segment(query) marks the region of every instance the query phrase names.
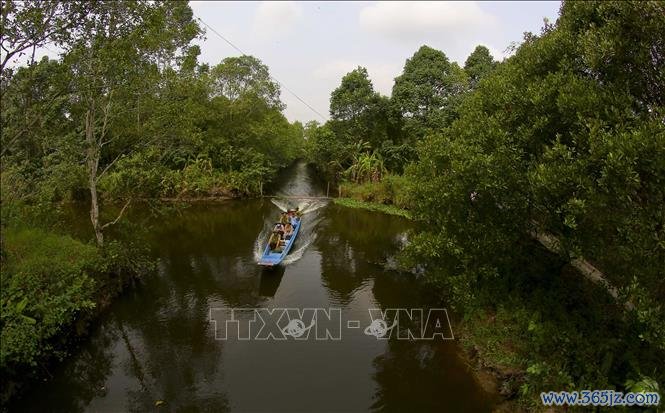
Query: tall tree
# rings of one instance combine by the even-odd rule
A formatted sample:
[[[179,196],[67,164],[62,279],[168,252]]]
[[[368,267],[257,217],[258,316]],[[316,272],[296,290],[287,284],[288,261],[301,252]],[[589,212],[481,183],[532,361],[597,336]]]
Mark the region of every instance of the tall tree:
[[[464,69],[469,78],[469,83],[471,88],[475,88],[478,82],[495,68],[497,63],[490,53],[488,48],[479,44],[469,56],[465,62]]]
[[[255,57],[246,55],[238,57],[232,57],[226,58],[218,65],[213,68],[211,74],[215,87],[215,93],[219,96],[223,96],[232,101],[234,101],[244,96],[253,95],[262,101],[270,108],[283,110],[284,106],[280,99],[280,85],[270,76],[268,67]]]
[[[340,140],[345,143],[362,141],[369,143],[371,147],[379,147],[382,141],[386,139],[388,120],[388,98],[382,96],[375,91],[366,68],[358,67],[344,76],[340,85],[332,92],[330,102],[331,126]]]
[[[416,136],[422,136],[424,128],[438,128],[448,126],[455,117],[455,112],[461,96],[469,88],[466,74],[455,62],[451,63],[443,52],[423,45],[411,58],[407,59],[402,74],[396,78],[392,91],[392,101],[395,108],[405,120]]]
[[[150,66],[168,65],[178,53],[184,50],[190,40],[200,32],[193,18],[193,14],[187,4],[174,2],[156,3],[144,1],[124,1],[120,2],[101,2],[91,4],[84,23],[77,27],[64,58],[64,62],[71,67],[73,76],[72,81],[76,112],[80,116],[86,149],[86,167],[91,200],[90,216],[98,245],[104,245],[103,229],[117,221],[127,205],[122,210],[117,219],[106,224],[100,223],[97,187],[98,181],[111,165],[112,160],[100,171],[100,161],[104,159],[102,151],[115,137],[109,135],[111,123],[120,121],[119,117],[127,114],[127,106],[116,101],[118,95],[140,93],[141,80]]]
[[[447,129],[424,140],[419,150],[420,160],[412,169],[416,208],[430,224],[431,232],[422,238],[421,251],[451,279],[477,285],[485,278],[515,263],[530,244],[522,242],[531,234],[546,234],[557,239],[557,252],[563,260],[587,258],[598,266],[608,281],[626,294],[618,296],[629,309],[635,305],[636,328],[650,344],[665,351],[665,313],[662,306],[665,253],[665,131],[663,124],[663,66],[665,21],[661,2],[572,2],[564,2],[557,26],[547,27],[541,36],[528,36],[516,53],[480,83],[461,105],[458,119]],[[468,285],[460,286],[468,294],[476,290]]]
[[[330,112],[332,120],[343,121],[351,121],[359,119],[363,114],[367,113],[376,95],[366,67],[358,67],[344,76],[339,87],[332,92],[330,102]]]

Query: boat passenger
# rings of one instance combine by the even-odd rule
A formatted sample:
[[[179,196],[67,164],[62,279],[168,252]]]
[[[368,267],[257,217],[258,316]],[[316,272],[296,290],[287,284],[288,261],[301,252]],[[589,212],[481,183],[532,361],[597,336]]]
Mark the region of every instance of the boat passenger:
[[[286,212],[282,212],[282,213],[280,217],[280,223],[283,225],[287,224],[289,222],[288,215]]]
[[[288,240],[292,237],[293,233],[293,227],[291,223],[285,225],[284,239]]]
[[[281,238],[280,234],[276,231],[274,231],[271,236],[269,240],[269,244],[270,250],[276,250],[280,243],[281,239]]]

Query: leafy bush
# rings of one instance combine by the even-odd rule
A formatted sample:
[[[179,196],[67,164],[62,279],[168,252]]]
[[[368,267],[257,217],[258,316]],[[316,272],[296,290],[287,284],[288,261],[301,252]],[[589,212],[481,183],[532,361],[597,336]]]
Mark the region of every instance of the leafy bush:
[[[225,159],[240,162],[243,166],[239,169],[230,170],[216,167],[214,162],[206,154],[202,154],[194,160],[186,163],[184,167],[176,169],[170,169],[160,161],[159,156],[154,149],[146,152],[140,152],[118,160],[112,172],[102,178],[99,187],[106,197],[117,198],[139,197],[144,198],[174,197],[225,196],[254,195],[260,191],[260,184],[266,180],[275,169],[266,166],[269,162],[262,154],[252,150],[246,151],[234,151],[229,148],[218,148],[223,152],[231,152]]]
[[[349,182],[344,182],[340,184],[341,192],[342,196],[351,198],[367,202],[372,202],[381,204],[392,205],[402,209],[409,209],[411,205],[409,196],[407,179],[399,175],[388,175],[378,182],[367,182],[360,184]]]
[[[160,162],[160,157],[156,148],[153,148],[148,150],[134,153],[125,157],[119,158],[110,172],[102,176],[100,180],[99,188],[104,195],[109,198],[146,197],[158,197],[163,191],[162,185],[164,177],[170,172],[167,167]]]
[[[73,322],[79,313],[95,307],[93,299],[96,283],[92,275],[101,262],[101,257],[96,248],[82,243],[69,237],[47,233],[36,229],[18,229],[10,228],[2,232],[2,261],[0,304],[1,311],[0,370],[5,374],[23,366],[34,366],[53,351],[52,340]]]
[[[396,215],[409,219],[413,218],[412,217],[409,212],[403,209],[397,207],[393,205],[389,205],[369,202],[354,199],[346,198],[336,198],[332,200],[336,204],[351,208],[363,209],[380,212],[391,215]]]
[[[540,36],[528,35],[516,53],[480,81],[459,107],[458,116],[449,127],[430,132],[418,145],[419,160],[407,168],[406,176],[412,181],[413,213],[426,222],[422,232],[412,238],[408,248],[436,283],[448,288],[453,300],[464,302],[459,309],[466,313],[501,302],[505,309],[492,340],[509,341],[503,326],[508,324],[524,347],[519,349],[527,366],[522,396],[532,398],[538,391],[556,388],[619,388],[628,379],[644,374],[662,383],[665,372],[661,358],[665,349],[664,273],[665,137],[663,126],[663,77],[657,74],[662,66],[665,14],[658,2],[564,2],[556,25],[547,25]],[[561,286],[559,270],[546,278],[545,271],[515,278],[524,263],[543,261],[534,251],[529,235],[548,233],[559,241],[558,258],[564,263],[574,258],[584,258],[602,271],[602,276],[620,292],[617,301],[607,290],[569,277]],[[586,303],[583,299],[596,296],[612,303]],[[546,279],[550,285],[536,289]],[[574,274],[581,281],[585,275]]]

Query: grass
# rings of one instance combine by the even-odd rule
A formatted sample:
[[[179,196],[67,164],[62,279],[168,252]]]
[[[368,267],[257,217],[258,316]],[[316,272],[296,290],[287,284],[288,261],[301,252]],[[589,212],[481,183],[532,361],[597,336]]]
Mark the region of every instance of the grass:
[[[332,200],[336,204],[351,208],[363,209],[385,213],[386,214],[400,216],[409,219],[413,219],[409,211],[400,208],[393,205],[388,205],[379,203],[363,201],[350,198],[336,198]]]

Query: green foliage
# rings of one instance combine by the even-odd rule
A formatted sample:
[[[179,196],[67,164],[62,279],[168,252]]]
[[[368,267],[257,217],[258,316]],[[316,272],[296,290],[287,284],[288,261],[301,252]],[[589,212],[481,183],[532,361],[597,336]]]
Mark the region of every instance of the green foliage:
[[[367,142],[374,148],[378,147],[387,137],[389,122],[388,116],[389,102],[388,98],[379,95],[374,89],[366,68],[359,67],[344,76],[339,87],[332,92],[330,102],[330,112],[331,116],[330,127],[335,134],[337,139],[347,146],[359,141]]]
[[[270,77],[268,67],[262,64],[260,60],[252,56],[245,55],[238,57],[230,57],[225,59],[218,65],[212,68],[211,73],[211,77],[214,85],[213,89],[216,96],[224,96],[232,102],[244,96],[251,95],[261,101],[266,103],[270,108],[280,110],[285,108],[284,104],[280,101],[280,89],[279,84]]]
[[[643,368],[651,374],[656,372],[661,355],[643,348],[640,339],[635,334],[635,325],[621,316],[622,309],[603,291],[603,287],[580,277],[568,268],[561,270],[555,259],[545,256],[543,251],[532,253],[501,276],[506,280],[496,280],[494,285],[485,284],[481,289],[476,288],[476,294],[484,296],[484,302],[474,301],[475,305],[464,305],[465,315],[459,336],[463,345],[474,350],[484,365],[497,373],[503,381],[503,394],[519,396],[521,402],[530,408],[538,407],[538,392],[544,389],[613,388],[620,391],[631,391],[623,386],[626,375],[632,377],[634,368]]]
[[[376,95],[374,90],[366,68],[359,67],[344,76],[339,87],[332,92],[330,102],[330,114],[333,119],[343,121],[350,121],[355,119],[367,112]]]
[[[651,378],[643,375],[641,375],[639,380],[634,380],[630,379],[626,381],[625,385],[627,390],[635,393],[652,392],[659,393],[659,386],[657,382]]]
[[[309,160],[323,173],[325,178],[330,181],[334,181],[341,177],[341,174],[348,161],[349,152],[345,143],[337,137],[328,124],[321,126],[314,124],[308,124],[305,130],[307,153]]]
[[[344,198],[336,198],[332,201],[336,204],[351,208],[364,209],[384,213],[390,215],[395,215],[410,219],[412,217],[407,210],[401,209],[393,205],[379,204],[373,202],[369,202],[361,201],[356,199]]]
[[[46,2],[38,0],[27,0],[23,1],[7,0],[2,3],[2,47],[4,52],[1,61],[0,68],[3,77],[11,70],[8,66],[15,58],[28,53],[29,49],[33,51],[49,43],[60,45],[66,44],[71,38],[75,28],[84,17],[88,10],[86,2]]]
[[[468,75],[470,87],[474,89],[478,82],[492,71],[496,67],[497,63],[493,58],[486,46],[478,45],[465,61],[464,70]]]
[[[121,4],[101,3],[88,10],[88,18],[105,15],[69,38],[63,60],[57,61],[47,59],[28,67],[23,67],[3,77],[2,134],[3,198],[33,202],[37,199],[47,202],[79,198],[89,190],[89,168],[84,162],[90,155],[88,145],[81,138],[81,128],[89,113],[96,119],[93,130],[99,141],[99,182],[102,198],[110,198],[236,195],[258,193],[261,183],[270,179],[277,170],[303,155],[303,128],[299,123],[289,124],[282,112],[279,85],[272,80],[267,67],[254,57],[228,58],[212,68],[197,65],[198,46],[187,46],[199,29],[192,21],[191,9],[184,3],[125,2]],[[113,39],[107,39],[104,33],[109,14],[124,20],[137,13],[145,16],[132,26],[118,27]]]
[[[367,182],[379,182],[387,172],[381,155],[376,150],[370,154],[368,153],[362,153],[354,156],[352,165],[345,171],[345,176],[349,178],[352,182],[358,183]]]
[[[467,74],[455,63],[450,63],[443,52],[423,46],[406,62],[403,73],[396,78],[391,98],[384,97],[375,92],[366,68],[359,67],[343,76],[339,87],[332,92],[330,102],[331,120],[324,125],[311,125],[305,133],[308,137],[307,154],[329,181],[337,181],[345,177],[354,181],[377,180],[388,172],[401,175],[407,165],[416,158],[415,144],[429,131],[446,127],[455,119],[458,107],[468,88]],[[479,52],[471,58],[474,73],[485,75],[483,55]]]
[[[565,2],[557,25],[546,27],[541,36],[528,35],[514,55],[484,77],[463,101],[451,126],[430,134],[418,144],[418,161],[408,168],[414,215],[425,221],[427,230],[412,238],[409,250],[411,261],[425,267],[433,284],[450,293],[463,312],[520,296],[507,307],[517,318],[504,320],[515,328],[518,342],[528,333],[547,331],[517,353],[533,353],[524,364],[527,374],[523,397],[546,389],[566,387],[591,388],[619,387],[636,372],[647,371],[660,381],[665,373],[649,355],[664,353],[665,309],[660,303],[665,292],[665,207],[665,130],[663,126],[663,41],[659,33],[665,32],[665,14],[659,2]],[[531,302],[536,277],[514,279],[517,263],[535,254],[528,236],[535,233],[547,233],[558,239],[561,259],[586,258],[601,270],[607,281],[621,291],[617,305],[622,311],[611,311],[611,322],[603,318],[608,304],[558,306],[557,300],[567,301],[573,289],[544,290],[553,296]],[[527,313],[550,305],[550,326],[528,322]],[[621,333],[611,336],[599,333],[613,324],[620,325]],[[570,317],[581,310],[591,321],[577,320],[572,330]],[[628,343],[611,337],[633,337]],[[557,348],[565,349],[567,356],[559,356]],[[588,285],[579,291],[592,291]]]
[[[12,225],[2,228],[0,256],[2,267],[0,274],[0,373],[3,377],[3,388],[0,394],[2,404],[10,397],[27,381],[25,377],[38,377],[42,374],[44,364],[67,355],[67,346],[69,339],[84,333],[85,323],[109,302],[110,298],[122,290],[129,278],[145,274],[154,268],[143,246],[109,241],[102,250],[74,239],[69,236],[26,226],[14,217]],[[132,230],[133,237],[138,233],[135,226]],[[29,220],[34,224],[34,218],[28,216]]]
[[[455,117],[456,110],[461,98],[468,87],[467,75],[455,62],[451,63],[443,52],[423,45],[411,58],[407,59],[402,74],[396,78],[392,93],[392,104],[397,112],[404,118],[405,126],[411,136],[421,137],[427,128],[448,126]]]
[[[340,188],[342,196],[370,203],[374,203],[382,205],[393,205],[400,209],[410,209],[410,203],[408,187],[408,181],[403,176],[395,175],[387,175],[380,181],[370,181],[359,184],[348,182],[340,184]]]
[[[128,277],[148,271],[152,265],[141,248],[114,240],[122,229],[122,221],[110,228],[106,243],[98,234],[107,226],[91,217],[99,249],[52,231],[59,231],[87,238],[92,232],[68,227],[61,211],[64,203],[97,199],[105,206],[99,215],[113,223],[108,213],[116,199],[254,195],[280,169],[304,154],[304,127],[299,123],[290,124],[282,112],[279,85],[271,78],[267,67],[251,55],[226,59],[212,68],[196,61],[201,49],[190,42],[202,33],[187,2],[126,1],[122,2],[69,2],[2,2],[2,61],[0,123],[1,128],[2,264],[2,350],[0,372],[14,383],[32,375],[34,365],[45,362],[72,329],[74,322],[91,315],[95,303],[104,303],[123,286]],[[58,61],[46,58],[21,67],[10,67],[13,56],[48,43],[57,44],[62,52]]]
[[[24,366],[35,366],[54,350],[52,340],[68,328],[80,313],[89,310],[95,306],[93,299],[96,283],[92,275],[95,268],[99,266],[101,258],[96,248],[82,243],[66,236],[60,236],[33,229],[12,229],[2,231],[2,257],[3,261],[1,281],[1,335],[0,369],[6,374],[14,373]]]

